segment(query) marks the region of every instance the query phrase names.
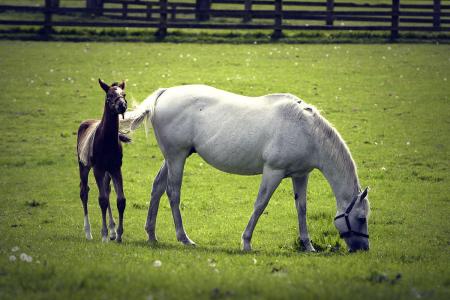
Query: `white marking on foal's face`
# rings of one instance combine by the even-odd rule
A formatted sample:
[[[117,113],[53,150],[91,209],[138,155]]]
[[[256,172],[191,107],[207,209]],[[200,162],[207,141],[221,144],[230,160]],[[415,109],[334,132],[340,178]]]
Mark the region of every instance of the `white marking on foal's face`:
[[[109,104],[109,108],[113,110],[118,114],[122,114],[126,111],[127,107],[127,102],[125,98],[126,95],[123,89],[117,86],[113,86],[108,90],[107,97],[107,103]]]

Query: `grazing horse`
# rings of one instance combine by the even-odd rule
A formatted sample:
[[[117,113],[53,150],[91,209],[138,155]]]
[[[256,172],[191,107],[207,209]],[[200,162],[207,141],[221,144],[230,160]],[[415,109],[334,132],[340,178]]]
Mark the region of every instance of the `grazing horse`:
[[[164,89],[160,89],[151,95],[133,111],[127,112],[122,127],[134,131],[145,119],[149,119],[153,127],[157,141],[165,159],[159,172],[154,180],[147,220],[145,227],[150,242],[156,241],[155,226],[160,198],[165,191],[168,195],[176,230],[177,239],[187,245],[195,245],[185,232],[179,207],[183,172],[186,158],[193,153],[198,153],[207,163],[224,172],[245,175],[262,174],[262,180],[252,215],[242,235],[242,246],[245,251],[251,250],[251,239],[255,227],[276,188],[284,178],[291,177],[294,193],[295,205],[297,209],[300,241],[306,251],[316,251],[311,243],[306,223],[306,191],[309,173],[314,169],[319,169],[329,182],[336,197],[337,209],[335,225],[350,251],[369,250],[367,219],[370,208],[366,189],[361,191],[354,161],[345,143],[337,131],[319,113],[313,106],[307,104],[295,96],[288,94],[274,94],[257,97],[246,97],[203,85],[187,85]]]
[[[99,203],[102,214],[102,241],[107,241],[108,230],[106,226],[106,210],[108,210],[109,218],[110,239],[118,242],[122,242],[123,226],[123,216],[126,204],[126,200],[124,194],[121,170],[122,160],[122,150],[121,141],[126,143],[131,141],[127,136],[119,133],[119,114],[123,116],[127,108],[127,104],[124,91],[125,87],[125,83],[113,83],[110,87],[99,78],[99,84],[106,94],[104,108],[104,112],[101,120],[88,120],[81,123],[78,130],[77,149],[80,177],[80,197],[83,205],[84,213],[84,228],[87,240],[92,239],[88,214],[88,194],[89,190],[88,181],[88,176],[91,168],[93,168],[95,178],[99,191]],[[110,184],[111,178],[117,195],[117,206],[119,213],[119,225],[116,233],[114,220],[112,214],[109,199],[111,189]]]

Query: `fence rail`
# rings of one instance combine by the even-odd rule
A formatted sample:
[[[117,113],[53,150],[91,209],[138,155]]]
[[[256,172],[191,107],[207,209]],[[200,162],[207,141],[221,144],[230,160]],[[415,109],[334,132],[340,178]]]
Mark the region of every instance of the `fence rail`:
[[[156,28],[159,36],[164,38],[169,28],[226,29],[257,29],[272,30],[274,39],[280,37],[284,30],[320,30],[385,31],[389,32],[392,40],[398,39],[400,32],[414,31],[419,32],[450,32],[450,1],[438,0],[425,0],[420,2],[392,0],[390,4],[356,3],[333,0],[325,0],[321,2],[305,1],[261,0],[195,0],[188,2],[161,0],[81,0],[85,6],[80,5],[67,7],[59,5],[60,0],[46,0],[39,6],[0,5],[0,26],[42,26],[45,33],[51,34],[53,27],[113,27]],[[30,14],[34,17],[24,19],[22,14]]]

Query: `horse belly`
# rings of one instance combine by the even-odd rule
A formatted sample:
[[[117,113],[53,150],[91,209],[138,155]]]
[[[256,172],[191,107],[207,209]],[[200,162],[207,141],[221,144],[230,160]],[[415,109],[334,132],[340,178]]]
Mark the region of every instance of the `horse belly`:
[[[201,128],[208,128],[200,131],[194,140],[194,146],[198,154],[208,163],[218,169],[228,173],[244,175],[250,175],[261,174],[263,170],[264,164],[262,152],[266,143],[263,132],[259,126],[252,126],[252,122],[242,122],[242,125],[237,119],[232,122],[215,122],[215,125],[210,123]]]
[[[258,153],[250,153],[247,151],[237,148],[218,147],[213,150],[212,151],[205,147],[200,147],[197,152],[207,163],[224,172],[242,175],[254,175],[262,173],[264,165],[263,161]]]

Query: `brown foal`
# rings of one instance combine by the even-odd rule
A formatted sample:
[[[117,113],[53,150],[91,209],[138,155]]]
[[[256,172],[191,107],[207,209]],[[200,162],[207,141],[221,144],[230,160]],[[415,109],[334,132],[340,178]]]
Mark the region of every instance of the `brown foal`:
[[[123,190],[123,184],[121,171],[122,159],[122,149],[121,142],[127,143],[131,141],[128,137],[119,132],[119,115],[123,115],[127,108],[127,103],[124,92],[125,86],[125,82],[119,83],[114,83],[110,86],[99,78],[99,84],[106,94],[104,108],[104,112],[101,120],[87,120],[81,123],[78,130],[77,144],[77,148],[80,178],[80,197],[83,205],[84,213],[84,228],[87,240],[92,239],[88,214],[88,194],[89,190],[88,181],[88,176],[91,168],[93,168],[95,178],[99,191],[99,203],[102,214],[102,241],[107,241],[108,231],[106,224],[106,212],[108,209],[109,215],[110,240],[122,241],[123,227],[123,216],[126,205],[126,201]],[[109,197],[111,189],[110,184],[111,178],[117,195],[117,206],[119,213],[119,225],[116,233],[115,225],[110,206]]]

